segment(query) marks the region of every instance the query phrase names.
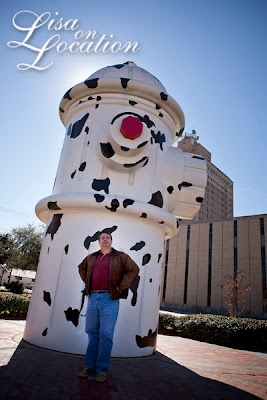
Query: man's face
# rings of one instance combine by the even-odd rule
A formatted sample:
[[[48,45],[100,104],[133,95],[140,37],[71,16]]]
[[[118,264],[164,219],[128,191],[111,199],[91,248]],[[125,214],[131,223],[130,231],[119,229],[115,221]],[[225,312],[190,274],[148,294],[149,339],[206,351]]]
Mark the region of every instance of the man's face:
[[[110,249],[112,244],[112,240],[109,234],[105,233],[102,233],[99,238],[99,244],[101,248],[102,249],[106,249],[106,250]]]

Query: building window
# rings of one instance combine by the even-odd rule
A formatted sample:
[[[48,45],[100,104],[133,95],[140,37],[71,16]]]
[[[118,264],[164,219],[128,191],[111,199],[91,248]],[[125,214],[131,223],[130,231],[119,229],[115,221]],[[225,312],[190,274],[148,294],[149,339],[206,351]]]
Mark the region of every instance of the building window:
[[[164,276],[163,291],[162,300],[164,303],[165,299],[166,291],[167,278],[168,262],[169,246],[169,238],[166,242],[166,247],[165,264]]]
[[[267,310],[267,296],[266,277],[266,261],[265,242],[265,235],[264,222],[264,218],[260,218],[260,226],[261,246],[261,255],[262,275],[262,282],[263,302],[263,311],[266,312]]]
[[[184,290],[184,304],[187,304],[187,297],[188,281],[188,277],[189,259],[190,239],[190,225],[188,225],[187,230],[187,234],[186,251],[186,255],[185,272]]]
[[[16,276],[14,277],[18,280],[22,280],[22,277],[18,276]]]
[[[212,239],[213,225],[211,222],[209,225],[209,246],[208,265],[208,283],[207,302],[207,306],[210,306],[211,304],[211,288],[212,270]]]
[[[234,279],[236,279],[237,273],[238,256],[237,251],[237,219],[236,221],[235,219],[233,228],[234,230],[234,261]]]

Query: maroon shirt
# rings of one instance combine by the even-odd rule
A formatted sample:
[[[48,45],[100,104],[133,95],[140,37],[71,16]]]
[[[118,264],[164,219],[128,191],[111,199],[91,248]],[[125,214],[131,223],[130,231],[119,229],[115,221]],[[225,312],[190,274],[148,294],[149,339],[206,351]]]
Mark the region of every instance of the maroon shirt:
[[[110,261],[110,253],[103,255],[100,251],[92,267],[92,270],[90,282],[90,290],[108,290],[109,288],[109,283]]]

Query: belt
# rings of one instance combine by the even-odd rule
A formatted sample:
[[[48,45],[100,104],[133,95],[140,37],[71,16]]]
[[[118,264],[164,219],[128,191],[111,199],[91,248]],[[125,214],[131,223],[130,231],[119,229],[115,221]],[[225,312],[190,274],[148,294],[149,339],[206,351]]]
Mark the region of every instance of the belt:
[[[91,290],[90,293],[107,293],[110,291],[108,290]]]

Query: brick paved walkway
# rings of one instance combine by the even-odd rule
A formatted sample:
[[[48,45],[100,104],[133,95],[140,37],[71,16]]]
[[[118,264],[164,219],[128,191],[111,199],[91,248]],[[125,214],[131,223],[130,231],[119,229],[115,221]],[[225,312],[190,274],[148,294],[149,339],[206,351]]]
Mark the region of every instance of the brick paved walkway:
[[[112,359],[111,366],[106,383],[100,383],[77,377],[78,372],[84,367],[84,360],[81,356],[65,354],[36,347],[21,340],[25,321],[12,321],[0,320],[0,400],[7,400],[131,400],[191,400],[195,399],[206,400],[238,400],[267,399],[266,391],[267,387],[267,354],[235,350],[228,348],[176,337],[158,335],[158,350],[154,356],[124,359],[120,358]]]

